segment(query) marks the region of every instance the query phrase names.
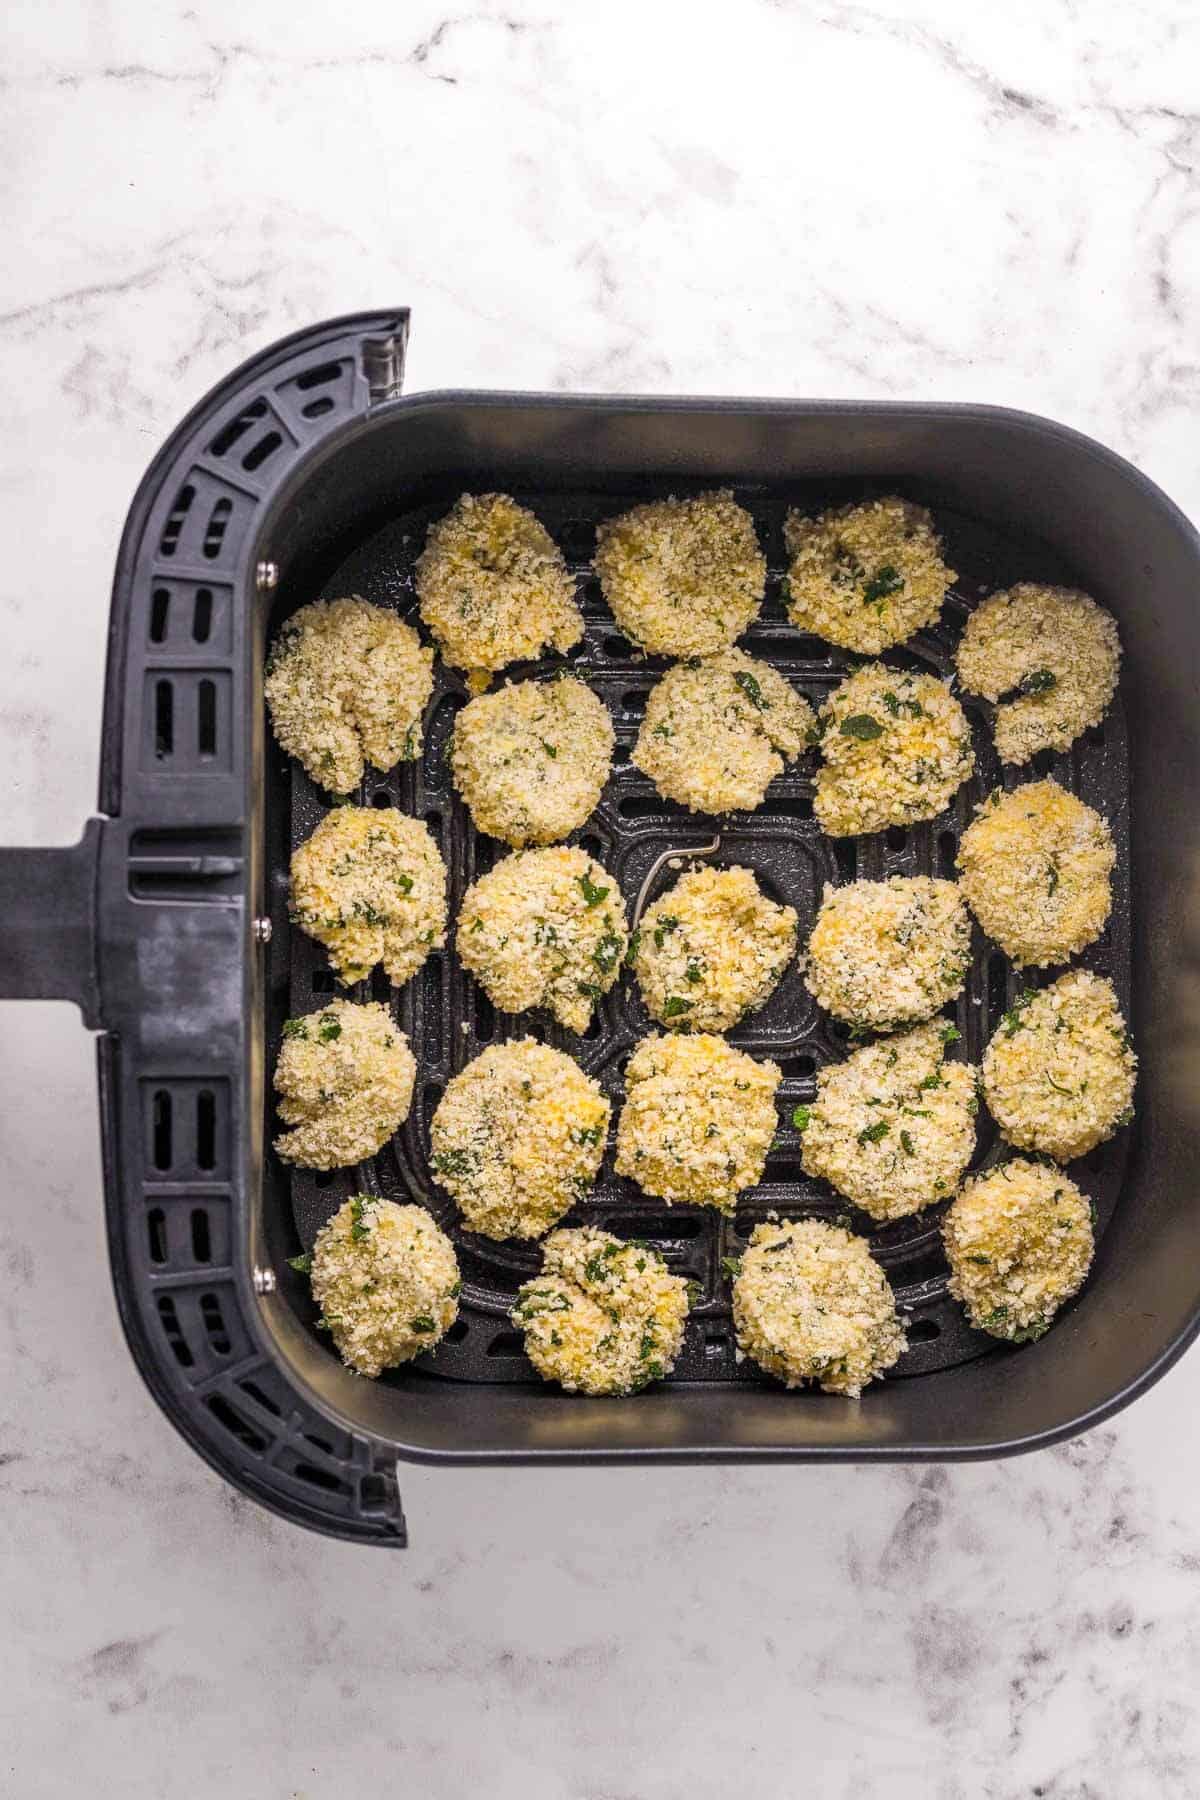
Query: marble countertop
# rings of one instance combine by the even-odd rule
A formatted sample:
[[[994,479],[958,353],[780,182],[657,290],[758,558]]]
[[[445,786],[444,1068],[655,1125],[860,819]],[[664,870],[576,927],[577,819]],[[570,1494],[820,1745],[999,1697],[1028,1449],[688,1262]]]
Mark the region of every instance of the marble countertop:
[[[109,575],[126,506],[145,463],[172,424],[233,362],[306,321],[370,306],[413,306],[410,385],[972,399],[1028,407],[1079,427],[1123,451],[1198,515],[1200,20],[1185,0],[1024,0],[985,9],[936,0],[483,3],[450,15],[424,0],[328,9],[261,0],[196,7],[16,2],[6,20],[0,364],[9,422],[0,442],[2,838],[64,843],[93,807]],[[277,1522],[224,1487],[174,1434],[142,1390],[118,1331],[103,1246],[93,1050],[71,1007],[5,1008],[0,1433],[5,1635],[0,1701],[0,1791],[33,1800],[87,1790],[128,1800],[316,1800],[361,1789],[452,1800],[476,1790],[537,1800],[660,1800],[815,1793],[825,1800],[1135,1800],[1200,1793],[1199,1451],[1181,1420],[1200,1399],[1200,1357],[1193,1353],[1131,1411],[1080,1441],[1009,1464],[920,1469],[403,1471],[413,1547],[389,1558],[317,1539]]]

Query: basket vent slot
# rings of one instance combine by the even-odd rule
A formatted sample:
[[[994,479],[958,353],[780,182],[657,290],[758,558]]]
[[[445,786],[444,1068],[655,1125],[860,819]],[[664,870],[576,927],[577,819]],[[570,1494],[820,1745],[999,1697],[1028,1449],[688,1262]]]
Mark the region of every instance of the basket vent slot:
[[[264,464],[283,444],[283,435],[277,430],[272,430],[259,439],[242,458],[241,467],[248,472],[254,472]]]
[[[233,502],[228,496],[222,495],[214,502],[205,531],[202,547],[203,555],[210,560],[215,560],[220,554],[228,526],[229,517],[233,509]]]
[[[296,377],[294,386],[304,392],[333,383],[340,379],[347,365],[340,361],[333,361],[321,365]]]
[[[907,1335],[911,1343],[920,1343],[936,1341],[941,1335],[941,1326],[934,1318],[920,1318],[910,1322],[907,1327]]]
[[[215,683],[210,678],[203,678],[197,685],[197,753],[202,758],[210,758],[215,754],[217,745],[217,692]]]
[[[208,1181],[224,1179],[228,1171],[230,1115],[228,1082],[222,1077],[213,1079],[148,1080],[142,1086],[146,1174],[151,1183],[171,1181]],[[180,1225],[181,1236],[173,1241],[184,1243],[188,1227]]]
[[[220,1303],[217,1295],[211,1291],[203,1294],[200,1299],[200,1313],[211,1349],[218,1355],[225,1356],[229,1354],[231,1345]]]
[[[267,415],[268,409],[266,401],[260,397],[251,403],[224,427],[210,443],[208,454],[220,460],[253,428],[256,423]]]
[[[157,759],[162,760],[172,757],[174,748],[174,689],[170,678],[157,679],[154,688],[154,754]]]
[[[208,1213],[203,1207],[197,1207],[192,1210],[190,1219],[192,1254],[196,1263],[206,1265],[212,1262],[212,1247]]]
[[[312,420],[323,416],[334,409],[335,401],[329,396],[319,396],[305,404],[301,409],[301,414],[305,419]]]
[[[160,554],[165,557],[172,557],[176,554],[180,537],[195,498],[195,487],[186,482],[179,490],[163,528],[160,544]]]
[[[306,1462],[297,1461],[292,1471],[296,1478],[309,1484],[327,1491],[343,1493],[349,1492],[349,1485],[331,1472]]]
[[[156,587],[152,594],[149,633],[150,643],[161,644],[166,640],[168,627],[171,592],[165,587]]]
[[[165,1294],[159,1294],[156,1301],[157,1309],[169,1347],[177,1363],[184,1368],[192,1368],[195,1359],[186,1341],[173,1297]]]
[[[229,828],[140,829],[131,835],[129,855],[129,890],[135,898],[157,900],[218,900],[240,891],[243,862],[240,833]]]
[[[206,644],[211,636],[213,609],[213,592],[209,587],[199,587],[196,592],[193,605],[192,628],[192,639],[198,644]]]
[[[204,1403],[213,1416],[240,1444],[254,1452],[261,1452],[267,1447],[268,1439],[251,1424],[222,1394],[206,1396]]]
[[[488,1342],[486,1353],[489,1358],[503,1358],[524,1355],[524,1342],[522,1334],[514,1331],[505,1331],[496,1334]]]
[[[147,1212],[147,1228],[148,1250],[152,1262],[159,1265],[165,1264],[168,1259],[168,1249],[165,1213],[161,1207],[154,1207]]]
[[[937,873],[941,878],[953,880],[956,876],[956,862],[957,842],[954,832],[944,831],[937,836]]]
[[[242,1392],[257,1405],[273,1416],[282,1417],[282,1408],[272,1396],[268,1394],[258,1382],[248,1379],[239,1382]]]
[[[326,994],[335,992],[337,987],[336,979],[332,971],[327,968],[318,968],[313,970],[311,980],[311,986],[314,993]]]

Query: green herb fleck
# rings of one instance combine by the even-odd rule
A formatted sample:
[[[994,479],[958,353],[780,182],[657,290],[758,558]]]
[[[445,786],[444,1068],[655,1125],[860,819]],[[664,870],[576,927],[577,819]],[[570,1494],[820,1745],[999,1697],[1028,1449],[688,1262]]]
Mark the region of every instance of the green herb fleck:
[[[306,1021],[300,1018],[291,1018],[284,1021],[282,1030],[284,1039],[307,1039],[308,1035]]]
[[[915,1155],[915,1150],[908,1130],[902,1130],[899,1135],[902,1148],[907,1155],[911,1156]]]
[[[890,1131],[890,1125],[887,1120],[882,1119],[858,1133],[858,1141],[860,1145],[880,1142]]]
[[[677,916],[662,915],[655,926],[654,933],[655,946],[659,949],[663,948],[666,935],[678,928],[680,922]]]
[[[953,1023],[948,1023],[941,1028],[940,1038],[943,1045],[949,1045],[960,1040],[963,1034]]]
[[[799,1104],[794,1108],[792,1116],[792,1124],[798,1132],[803,1133],[808,1127],[811,1121],[812,1110],[807,1104]]]
[[[668,996],[664,1003],[662,1017],[666,1019],[677,1017],[693,1009],[694,1003],[678,996]]]
[[[885,563],[867,583],[863,596],[864,604],[877,605],[882,611],[882,603],[890,596],[904,588],[904,580],[892,565]]]
[[[694,962],[690,962],[685,969],[685,979],[691,984],[699,984],[702,980],[702,972],[700,966]]]
[[[351,1217],[350,1236],[352,1241],[357,1242],[365,1240],[369,1234],[369,1226],[364,1222],[363,1211],[366,1203],[362,1197],[357,1197],[351,1201]]]
[[[731,1280],[735,1279],[740,1272],[742,1259],[738,1257],[722,1256],[720,1260],[721,1272]]]
[[[862,713],[850,715],[842,720],[839,727],[841,735],[864,741],[874,741],[883,735],[883,728],[871,714]]]
[[[760,711],[768,710],[770,705],[763,695],[758,681],[753,674],[747,671],[736,671],[733,678],[736,684],[747,696],[753,706]]]
[[[600,904],[609,895],[610,887],[596,885],[591,879],[588,871],[584,871],[578,878],[587,907],[592,908]]]
[[[1035,990],[1024,990],[1017,998],[1012,1008],[1004,1014],[1001,1020],[1001,1028],[1009,1038],[1014,1035],[1024,1022],[1021,1015],[1035,997]]]
[[[336,1017],[327,1012],[322,1017],[318,1033],[319,1040],[324,1043],[338,1039],[342,1033],[342,1025]]]
[[[1027,674],[1019,683],[1019,691],[1025,695],[1039,695],[1049,692],[1057,686],[1057,677],[1051,670],[1043,668]]]
[[[556,759],[558,754],[558,747],[546,740],[542,740],[542,747],[547,756],[552,759]]]
[[[410,1328],[414,1333],[427,1334],[435,1332],[437,1328],[434,1320],[425,1314],[410,1321]]]
[[[640,926],[631,933],[625,959],[627,966],[632,966],[637,956],[642,938],[642,931]]]
[[[296,1256],[288,1259],[288,1266],[299,1273],[307,1275],[311,1273],[312,1265],[312,1258],[310,1253],[304,1252]]]

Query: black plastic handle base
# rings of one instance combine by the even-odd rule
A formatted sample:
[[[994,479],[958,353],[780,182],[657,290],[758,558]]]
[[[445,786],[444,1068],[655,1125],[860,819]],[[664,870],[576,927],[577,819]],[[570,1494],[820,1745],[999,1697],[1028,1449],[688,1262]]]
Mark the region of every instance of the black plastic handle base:
[[[67,999],[77,1003],[90,1030],[101,1026],[96,942],[97,890],[102,820],[91,819],[79,843],[65,848],[0,848],[0,999]]]

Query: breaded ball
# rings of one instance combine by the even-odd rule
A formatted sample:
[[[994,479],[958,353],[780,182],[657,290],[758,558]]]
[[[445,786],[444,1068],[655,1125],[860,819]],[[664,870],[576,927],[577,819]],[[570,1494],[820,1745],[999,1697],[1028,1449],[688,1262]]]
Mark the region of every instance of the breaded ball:
[[[797,914],[791,907],[778,905],[763,894],[751,870],[736,866],[725,869],[702,867],[686,873],[644,912],[631,960],[646,1007],[656,1020],[676,1028],[721,1032],[732,1028],[747,1012],[766,1003],[796,950]]]
[[[871,1256],[866,1241],[841,1228],[812,1219],[756,1224],[732,1284],[733,1316],[737,1342],[742,1352],[791,1388],[813,1381],[825,1392],[857,1397],[866,1385],[890,1369],[908,1346],[886,1275]]]
[[[357,1372],[372,1378],[435,1347],[456,1320],[461,1282],[453,1245],[424,1208],[361,1195],[346,1202],[317,1235],[311,1258],[311,1289],[322,1310],[321,1327],[329,1330],[344,1363]]]
[[[538,658],[548,647],[564,653],[583,636],[584,620],[575,598],[575,584],[555,543],[536,517],[505,494],[463,495],[448,514],[433,524],[414,570],[420,611],[448,663],[466,671],[472,691],[482,691],[494,673],[512,662]]]
[[[361,783],[366,762],[386,773],[400,760],[415,760],[422,747],[422,715],[433,689],[433,652],[422,645],[416,632],[389,610],[356,597],[304,605],[287,621],[271,651],[264,687],[275,734],[284,750],[299,760],[311,778],[335,795],[348,793]]]
[[[785,523],[785,540],[790,559],[786,597],[790,618],[797,627],[846,648],[874,656],[937,621],[946,591],[957,576],[942,560],[939,541],[927,510],[891,496],[834,509],[812,518],[791,510]]]
[[[603,523],[598,529],[595,567],[607,602],[622,632],[649,653],[678,657],[710,655],[731,645],[757,616],[765,590],[766,562],[758,544],[752,519],[726,489],[689,498],[650,502]]]
[[[291,858],[292,918],[304,931],[326,947],[332,967],[345,985],[363,979],[380,962],[393,983],[400,986],[416,973],[432,950],[444,946],[446,922],[446,868],[439,850],[424,823],[396,810],[343,806],[328,814]]]
[[[1015,1343],[1040,1337],[1048,1328],[1061,1305],[1080,1290],[1095,1252],[1091,1203],[1068,1176],[1057,1167],[1016,1158],[967,1181],[943,1221],[943,1240],[950,1265],[949,1292],[964,1304],[973,1327]]]
[[[1086,594],[1069,588],[1023,583],[987,598],[968,618],[957,654],[958,675],[964,688],[998,704],[993,723],[997,751],[1003,761],[1022,764],[1044,749],[1064,751],[1086,730],[1101,722],[1116,690],[1121,650],[1116,624],[1111,615]]]
[[[955,883],[935,878],[894,876],[885,881],[858,881],[836,888],[827,886],[808,944],[805,979],[819,1005],[859,1030],[886,1030],[929,1017],[962,991],[970,965],[970,918]]]
[[[611,1109],[599,1086],[566,1054],[526,1038],[489,1046],[450,1081],[431,1121],[432,1166],[439,1180],[455,1197],[468,1228],[491,1238],[536,1238],[547,1232],[590,1187],[603,1157]]]
[[[650,1036],[641,1041],[626,1066],[626,1097],[617,1128],[616,1173],[634,1179],[644,1191],[668,1202],[711,1206],[732,1215],[738,1193],[760,1181],[777,1124],[774,1097],[782,1075],[775,1062],[756,1060],[713,1034]]]
[[[815,1105],[797,1108],[796,1124],[802,1131],[802,1159],[805,1172],[826,1181],[881,1223],[913,1214],[954,1192],[975,1148],[976,1071],[961,1062],[943,1060],[947,1044],[960,1034],[943,1020],[935,1020],[857,1051],[819,1073]]]
[[[470,810],[476,828],[515,847],[555,842],[581,826],[595,809],[610,770],[615,734],[606,706],[586,685],[571,676],[548,681],[515,683],[470,701],[455,720],[450,760],[454,782]]]
[[[1064,962],[1099,937],[1111,910],[1111,877],[1116,852],[1108,825],[1098,813],[1050,779],[1026,784],[1007,793],[997,789],[984,801],[960,841],[957,856],[962,892],[983,930],[998,943],[1018,967],[1051,965]]]
[[[937,817],[975,768],[969,721],[946,683],[930,675],[903,673],[878,662],[860,667],[836,688],[820,711],[817,726],[823,762],[815,780],[814,811],[821,829],[832,836],[850,836]]]
[[[286,1020],[274,1078],[280,1118],[290,1129],[275,1140],[276,1151],[284,1159],[304,1167],[326,1170],[353,1165],[373,1156],[408,1117],[417,1067],[406,1038],[383,1005],[334,999],[322,1012]]]
[[[510,1318],[525,1334],[525,1350],[544,1379],[558,1382],[568,1392],[595,1396],[632,1394],[670,1373],[679,1352],[688,1311],[688,1282],[671,1274],[660,1254],[645,1244],[623,1241],[599,1228],[558,1229],[545,1240],[543,1274],[521,1287]]]
[[[1043,990],[1023,992],[990,1041],[983,1059],[983,1088],[989,1109],[1009,1143],[1065,1161],[1083,1155],[1131,1119],[1137,1061],[1111,981],[1086,971],[1074,969]]]
[[[649,777],[661,795],[692,810],[713,814],[754,809],[762,804],[770,781],[805,748],[816,725],[812,708],[772,667],[735,649],[707,658],[673,665],[651,691],[631,761]]]
[[[615,879],[580,848],[557,847],[513,853],[476,881],[464,895],[456,937],[459,959],[481,984],[495,1006],[505,1013],[517,1013],[544,1006],[562,1026],[578,1034],[586,1030],[595,1004],[617,982],[629,940],[624,902]]]

